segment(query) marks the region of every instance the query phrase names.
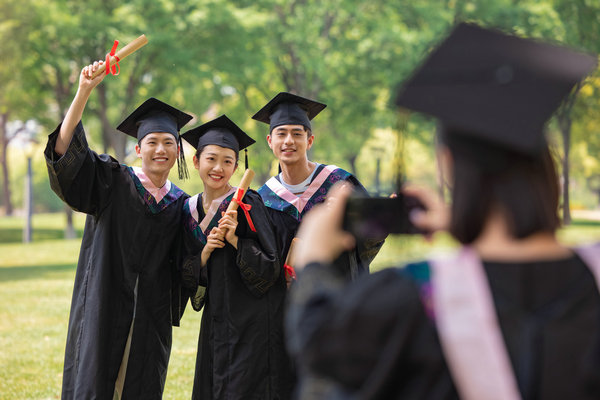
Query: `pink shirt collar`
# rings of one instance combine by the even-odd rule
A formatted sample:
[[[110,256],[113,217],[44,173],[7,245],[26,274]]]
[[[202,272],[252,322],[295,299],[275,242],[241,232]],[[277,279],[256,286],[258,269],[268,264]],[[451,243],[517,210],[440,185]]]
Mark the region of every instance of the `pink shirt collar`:
[[[150,179],[143,171],[140,167],[132,167],[132,169],[144,187],[155,199],[158,204],[170,190],[172,185],[169,180],[160,188],[154,185]]]

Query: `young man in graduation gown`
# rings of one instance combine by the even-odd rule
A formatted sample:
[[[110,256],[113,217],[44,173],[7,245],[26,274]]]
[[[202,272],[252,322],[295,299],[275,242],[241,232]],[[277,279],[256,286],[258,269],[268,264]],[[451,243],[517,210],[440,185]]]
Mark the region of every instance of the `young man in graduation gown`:
[[[92,80],[91,75],[103,62],[96,62],[81,71],[78,90],[62,124],[50,136],[45,152],[51,187],[59,197],[75,210],[88,214],[76,273],[67,335],[62,392],[62,399],[160,399],[164,388],[172,338],[172,325],[178,325],[185,304],[180,292],[179,273],[176,267],[178,242],[180,238],[182,207],[187,195],[167,179],[169,172],[178,158],[178,132],[192,117],[154,98],[147,100],[117,128],[138,140],[135,152],[142,161],[142,168],[127,167],[105,153],[100,155],[89,149],[81,120],[83,111],[92,91],[103,79],[104,73]]]
[[[191,255],[183,265],[184,285],[197,293],[192,298],[192,305],[196,311],[203,310],[194,378],[193,399],[236,399],[281,400],[290,399],[293,382],[283,338],[283,315],[286,286],[275,235],[265,207],[259,195],[253,189],[238,195],[237,188],[230,185],[229,181],[237,166],[239,152],[255,142],[231,120],[224,115],[184,133],[182,137],[196,149],[194,164],[203,182],[204,191],[187,199],[184,205],[184,223],[186,248]],[[232,201],[240,205],[237,210],[227,210]]]
[[[313,210],[300,227],[301,244],[298,253],[298,281],[293,287],[288,315],[288,347],[304,366],[325,374],[338,385],[335,398],[362,399],[483,399],[516,400],[600,399],[600,244],[576,249],[565,248],[556,238],[559,189],[557,174],[543,132],[546,121],[575,84],[596,66],[596,58],[566,49],[508,35],[467,24],[460,24],[403,88],[397,104],[441,119],[441,158],[451,171],[452,201],[451,212],[442,201],[420,189],[407,191],[425,204],[425,211],[416,215],[412,222],[429,231],[445,227],[463,246],[457,253],[397,269],[386,269],[346,286],[328,266],[338,252],[352,244],[354,238],[340,229],[348,188],[335,188],[329,206]]]
[[[324,201],[330,188],[337,182],[346,181],[353,185],[359,194],[368,195],[366,190],[354,175],[336,166],[322,164],[308,160],[307,152],[312,146],[316,138],[312,131],[311,120],[325,108],[325,104],[285,92],[280,92],[251,118],[269,125],[268,144],[279,163],[281,172],[267,181],[258,191],[269,210],[272,221],[276,227],[282,251],[282,259],[286,260],[290,245],[303,218],[314,205]],[[366,238],[357,242],[355,248],[341,255],[336,263],[339,272],[350,279],[356,279],[361,273],[368,273],[370,264],[383,244],[383,240]]]

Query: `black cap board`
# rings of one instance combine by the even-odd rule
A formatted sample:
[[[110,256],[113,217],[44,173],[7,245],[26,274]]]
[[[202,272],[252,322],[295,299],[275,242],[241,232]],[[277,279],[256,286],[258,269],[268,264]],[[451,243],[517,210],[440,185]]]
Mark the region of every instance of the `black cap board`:
[[[241,150],[255,143],[255,141],[250,137],[231,120],[225,114],[206,123],[190,130],[182,134],[182,138],[195,148],[198,149],[206,145],[216,145],[234,150],[237,154]],[[246,159],[246,168],[248,167]]]
[[[174,107],[155,98],[149,98],[128,116],[116,129],[140,141],[149,133],[160,132],[172,133],[178,139],[180,129],[190,121],[194,117],[181,111]]]
[[[180,148],[177,161],[179,178],[184,179],[188,178],[188,172],[186,163],[184,153],[181,149],[181,139],[179,135],[180,129],[190,121],[194,117],[181,111],[174,107],[155,98],[149,98],[128,116],[116,129],[138,140],[138,144],[147,135],[151,133],[171,133],[177,141]]]
[[[280,92],[251,118],[270,125],[270,132],[276,127],[282,125],[303,125],[308,129],[312,129],[310,121],[324,109],[326,105],[322,103],[287,92]]]
[[[496,30],[487,29],[471,24],[461,23],[451,33],[429,56],[400,90],[395,103],[399,106],[438,117],[448,132],[458,132],[474,139],[500,146],[524,154],[536,155],[545,143],[543,132],[545,123],[576,84],[596,67],[597,57],[575,51],[568,48],[509,35]]]

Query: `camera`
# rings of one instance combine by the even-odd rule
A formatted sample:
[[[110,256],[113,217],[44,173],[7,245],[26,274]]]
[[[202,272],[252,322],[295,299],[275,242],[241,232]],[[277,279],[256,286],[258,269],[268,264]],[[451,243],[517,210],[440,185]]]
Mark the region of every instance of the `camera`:
[[[358,238],[385,238],[389,233],[412,234],[419,234],[426,233],[413,225],[409,217],[412,210],[419,209],[424,210],[425,208],[417,198],[399,193],[396,198],[380,197],[352,196],[348,199],[344,215],[343,229],[351,233]]]

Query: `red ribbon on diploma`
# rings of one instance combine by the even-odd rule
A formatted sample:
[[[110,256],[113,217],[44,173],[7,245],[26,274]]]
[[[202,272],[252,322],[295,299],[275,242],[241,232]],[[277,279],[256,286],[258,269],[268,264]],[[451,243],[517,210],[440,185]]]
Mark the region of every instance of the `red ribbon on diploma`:
[[[245,191],[244,189],[240,188],[239,187],[237,193],[236,191],[237,197],[232,198],[232,200],[240,206],[244,212],[250,228],[253,232],[256,232],[256,230],[249,213],[249,210],[253,207],[250,205],[242,202],[242,199],[244,195]]]
[[[119,63],[120,59],[119,57],[115,55],[116,49],[120,41],[116,40],[115,40],[112,48],[110,52],[106,56],[106,76],[110,73],[115,76],[119,74],[120,72],[120,67]],[[110,63],[111,57],[115,57],[116,61],[114,65],[111,66]]]
[[[295,269],[291,266],[287,264],[284,264],[284,269],[286,278],[289,277],[293,280],[296,280],[296,274]]]

